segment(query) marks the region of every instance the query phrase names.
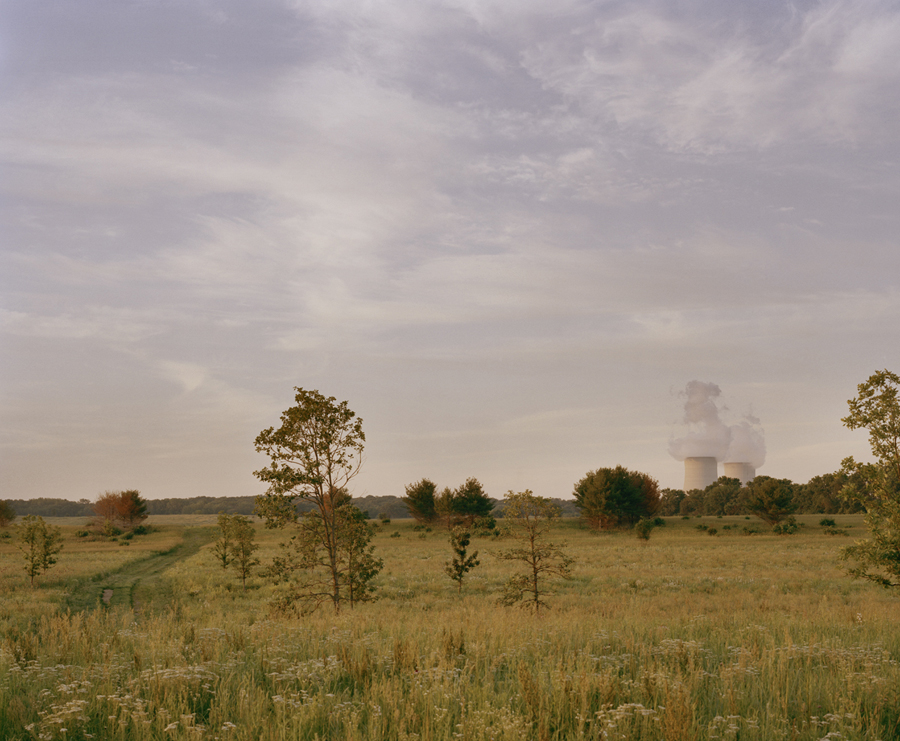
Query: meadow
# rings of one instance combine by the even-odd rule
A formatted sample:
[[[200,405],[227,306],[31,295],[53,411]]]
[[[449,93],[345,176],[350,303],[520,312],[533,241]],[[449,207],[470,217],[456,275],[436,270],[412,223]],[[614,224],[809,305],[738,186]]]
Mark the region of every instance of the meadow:
[[[555,585],[548,610],[538,615],[496,604],[502,585],[517,567],[492,555],[510,543],[486,537],[472,539],[482,562],[465,580],[461,596],[442,568],[450,552],[445,530],[417,531],[409,520],[379,526],[374,542],[386,565],[377,579],[379,601],[335,613],[327,607],[305,618],[278,617],[266,607],[275,587],[255,576],[242,591],[237,575],[216,565],[210,550],[216,518],[199,516],[151,517],[152,534],[118,542],[87,541],[74,535],[84,520],[47,520],[63,527],[66,545],[57,564],[30,589],[12,539],[0,539],[0,739],[456,739],[475,740],[564,739],[881,739],[900,739],[900,603],[896,594],[846,577],[838,558],[840,547],[865,534],[861,516],[834,517],[850,536],[826,535],[818,516],[800,516],[801,528],[795,535],[744,534],[744,528],[764,529],[756,518],[670,518],[644,543],[630,533],[592,533],[573,520],[561,520],[552,535],[575,557],[572,580]],[[285,533],[267,530],[256,526],[262,562],[271,559]]]

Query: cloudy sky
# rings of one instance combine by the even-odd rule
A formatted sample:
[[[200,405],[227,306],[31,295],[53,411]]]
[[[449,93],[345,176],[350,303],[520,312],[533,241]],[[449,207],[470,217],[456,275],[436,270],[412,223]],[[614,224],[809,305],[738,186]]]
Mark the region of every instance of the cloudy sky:
[[[895,1],[667,0],[346,0],[8,0],[0,15],[0,498],[93,498],[106,489],[138,488],[148,497],[261,494],[252,472],[267,462],[252,450],[254,437],[292,403],[295,385],[347,400],[364,421],[368,444],[355,495],[402,495],[404,486],[424,476],[451,487],[474,475],[497,498],[510,488],[566,498],[586,471],[618,463],[653,474],[663,486],[681,487],[684,469],[668,452],[670,438],[683,433],[683,390],[691,380],[718,384],[725,425],[752,413],[764,428],[768,459],[759,472],[800,481],[838,468],[844,455],[867,456],[866,434],[840,425],[857,384],[882,367],[900,372],[900,8]]]

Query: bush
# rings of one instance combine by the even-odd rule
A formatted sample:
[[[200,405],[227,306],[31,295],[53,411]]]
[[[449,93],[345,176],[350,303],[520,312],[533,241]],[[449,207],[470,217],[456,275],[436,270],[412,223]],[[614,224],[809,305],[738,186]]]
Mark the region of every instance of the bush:
[[[641,540],[649,540],[652,530],[656,526],[654,521],[649,519],[642,519],[636,523],[634,528],[636,536]]]
[[[717,533],[717,529],[715,528],[710,528],[706,531],[708,535],[715,536]]]
[[[394,531],[391,535],[390,537],[393,538],[399,538],[401,537],[399,531]]]
[[[799,528],[797,521],[792,515],[788,519],[773,526],[772,531],[774,534],[783,535],[791,535],[796,533]]]
[[[819,525],[824,528],[832,528],[836,527],[836,521],[832,518],[824,518],[820,520]]]
[[[655,527],[659,527],[664,526],[666,525],[666,521],[661,517],[657,516],[652,521],[652,522]]]
[[[131,532],[135,535],[145,535],[151,533],[153,529],[151,526],[142,524],[135,527]]]

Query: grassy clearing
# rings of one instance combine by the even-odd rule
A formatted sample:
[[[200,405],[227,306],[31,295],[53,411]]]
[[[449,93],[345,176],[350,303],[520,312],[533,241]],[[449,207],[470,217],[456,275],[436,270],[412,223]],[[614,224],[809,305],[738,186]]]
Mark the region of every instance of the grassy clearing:
[[[0,544],[0,575],[5,611],[0,648],[0,738],[17,739],[580,739],[900,739],[900,624],[897,597],[841,573],[837,552],[850,539],[823,534],[814,517],[799,518],[807,524],[796,536],[742,535],[745,518],[670,519],[646,544],[627,534],[595,535],[565,520],[556,532],[577,559],[573,577],[549,599],[553,609],[538,616],[495,604],[501,585],[516,566],[492,557],[506,542],[475,538],[483,562],[464,582],[462,598],[442,568],[450,553],[445,532],[419,533],[406,521],[381,527],[374,540],[386,566],[379,579],[380,601],[336,616],[325,610],[301,621],[273,618],[264,607],[273,587],[255,578],[244,593],[235,575],[216,566],[207,545],[154,572],[154,587],[138,614],[126,606],[65,613],[70,587],[136,573],[191,534],[195,523],[182,517],[128,547],[68,540],[62,558],[37,591],[28,590],[17,553]],[[272,556],[282,535],[258,528],[263,561]],[[838,517],[839,525],[862,534],[861,517]],[[696,525],[718,528],[713,537]]]

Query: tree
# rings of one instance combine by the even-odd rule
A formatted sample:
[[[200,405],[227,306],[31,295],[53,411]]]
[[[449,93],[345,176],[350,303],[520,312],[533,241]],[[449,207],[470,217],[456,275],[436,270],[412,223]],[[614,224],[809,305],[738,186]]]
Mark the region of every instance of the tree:
[[[444,489],[440,496],[435,499],[435,507],[437,515],[442,519],[449,529],[462,525],[469,528],[478,520],[490,517],[494,504],[484,491],[482,486],[476,478],[470,478],[458,488],[452,491],[448,488]]]
[[[140,495],[139,490],[128,490],[120,492],[119,509],[119,519],[127,529],[133,529],[148,517],[147,510],[147,503]]]
[[[435,499],[436,485],[428,479],[424,479],[405,487],[406,496],[401,499],[406,505],[412,517],[421,523],[432,523],[437,517],[435,506]]]
[[[237,570],[242,582],[242,588],[246,591],[246,579],[250,574],[253,567],[259,563],[259,559],[254,556],[255,551],[259,549],[259,545],[253,542],[255,533],[253,525],[249,519],[240,515],[233,515],[228,526],[231,538],[230,549],[229,553],[231,565]]]
[[[874,455],[884,467],[891,469],[894,477],[900,481],[900,400],[898,400],[898,387],[900,387],[900,377],[889,371],[883,370],[875,373],[865,382],[858,385],[858,397],[848,401],[850,414],[841,420],[850,430],[863,428],[868,429],[870,446]]]
[[[374,531],[372,526],[368,523],[366,514],[348,500],[342,506],[340,515],[344,523],[340,529],[342,550],[346,558],[347,596],[351,609],[356,603],[373,601],[375,589],[373,581],[383,567],[383,560],[374,556],[374,546],[371,542]]]
[[[62,535],[59,528],[47,524],[40,516],[28,515],[23,518],[21,523],[17,526],[18,534],[18,547],[23,552],[26,564],[25,569],[30,579],[30,583],[33,588],[35,578],[50,568],[57,561],[56,557],[62,549]]]
[[[111,530],[115,525],[131,530],[147,518],[147,504],[140,495],[139,490],[126,490],[124,491],[108,491],[99,496],[93,507],[95,514],[107,530]]]
[[[16,517],[16,512],[7,500],[0,500],[0,527],[8,527]]]
[[[642,518],[654,515],[659,505],[659,490],[657,481],[646,474],[629,470],[620,465],[613,468],[602,468],[590,472],[576,484],[574,492],[576,503],[589,526],[595,529],[610,529],[620,527],[631,527]]]
[[[457,526],[450,530],[450,541],[454,556],[445,565],[445,571],[451,579],[457,582],[458,588],[458,593],[461,593],[463,579],[468,572],[479,565],[478,551],[468,555],[467,550],[470,543],[470,534],[465,528]]]
[[[231,562],[233,537],[232,516],[221,511],[218,515],[218,525],[220,529],[220,537],[213,543],[212,550],[218,563],[220,563],[223,569],[227,569]]]
[[[793,501],[794,486],[790,480],[784,479],[777,479],[766,476],[758,476],[748,483],[748,495],[747,499],[748,511],[757,516],[769,525],[774,526],[783,519],[795,512],[796,507]]]
[[[360,575],[352,571],[356,562],[348,555],[348,549],[359,537],[371,539],[371,533],[360,531],[354,524],[356,519],[342,506],[349,503],[350,496],[346,487],[359,472],[365,440],[361,420],[350,410],[346,401],[338,403],[335,398],[297,387],[295,397],[296,404],[281,414],[281,427],[265,429],[256,437],[256,450],[269,456],[271,464],[253,474],[268,485],[267,493],[257,498],[256,512],[265,519],[267,527],[296,526],[298,531],[286,548],[285,555],[275,562],[269,572],[281,580],[289,574],[305,575],[286,593],[289,598],[303,604],[303,609],[315,608],[324,599],[329,599],[337,613],[348,596],[347,591]],[[311,503],[313,509],[298,519],[296,501]],[[348,529],[356,532],[356,538],[349,537]]]
[[[529,489],[520,493],[508,492],[504,499],[505,506],[503,522],[506,530],[518,543],[517,547],[500,552],[496,556],[502,560],[519,561],[526,565],[526,573],[513,576],[507,582],[500,600],[502,604],[511,605],[519,603],[538,612],[546,605],[544,598],[548,592],[547,579],[554,577],[568,579],[571,575],[570,569],[573,559],[565,553],[562,546],[548,541],[547,536],[552,524],[561,514],[561,509],[547,498],[534,495]]]
[[[326,521],[317,510],[301,514],[295,524],[295,534],[285,543],[281,544],[282,554],[275,558],[264,573],[282,586],[272,605],[279,611],[304,615],[311,613],[324,603],[330,601],[334,604],[334,574],[328,551],[321,545],[326,537]],[[334,530],[338,535],[336,568],[341,590],[340,604],[347,603],[352,607],[357,603],[375,600],[372,581],[382,568],[383,562],[374,556],[374,549],[371,544],[372,530],[361,511],[348,501],[343,501],[336,508],[331,519]]]
[[[740,479],[731,477],[721,476],[712,484],[705,488],[705,501],[707,514],[717,516],[731,514],[737,514],[742,487]]]
[[[871,450],[877,459],[877,464],[858,464],[851,458],[845,459],[842,470],[857,481],[844,490],[865,506],[870,539],[859,541],[843,550],[842,559],[854,562],[847,571],[854,577],[867,579],[888,588],[900,586],[900,401],[897,396],[900,377],[888,370],[875,372],[866,382],[858,385],[858,396],[848,401],[850,414],[842,420],[849,429],[868,429]]]

